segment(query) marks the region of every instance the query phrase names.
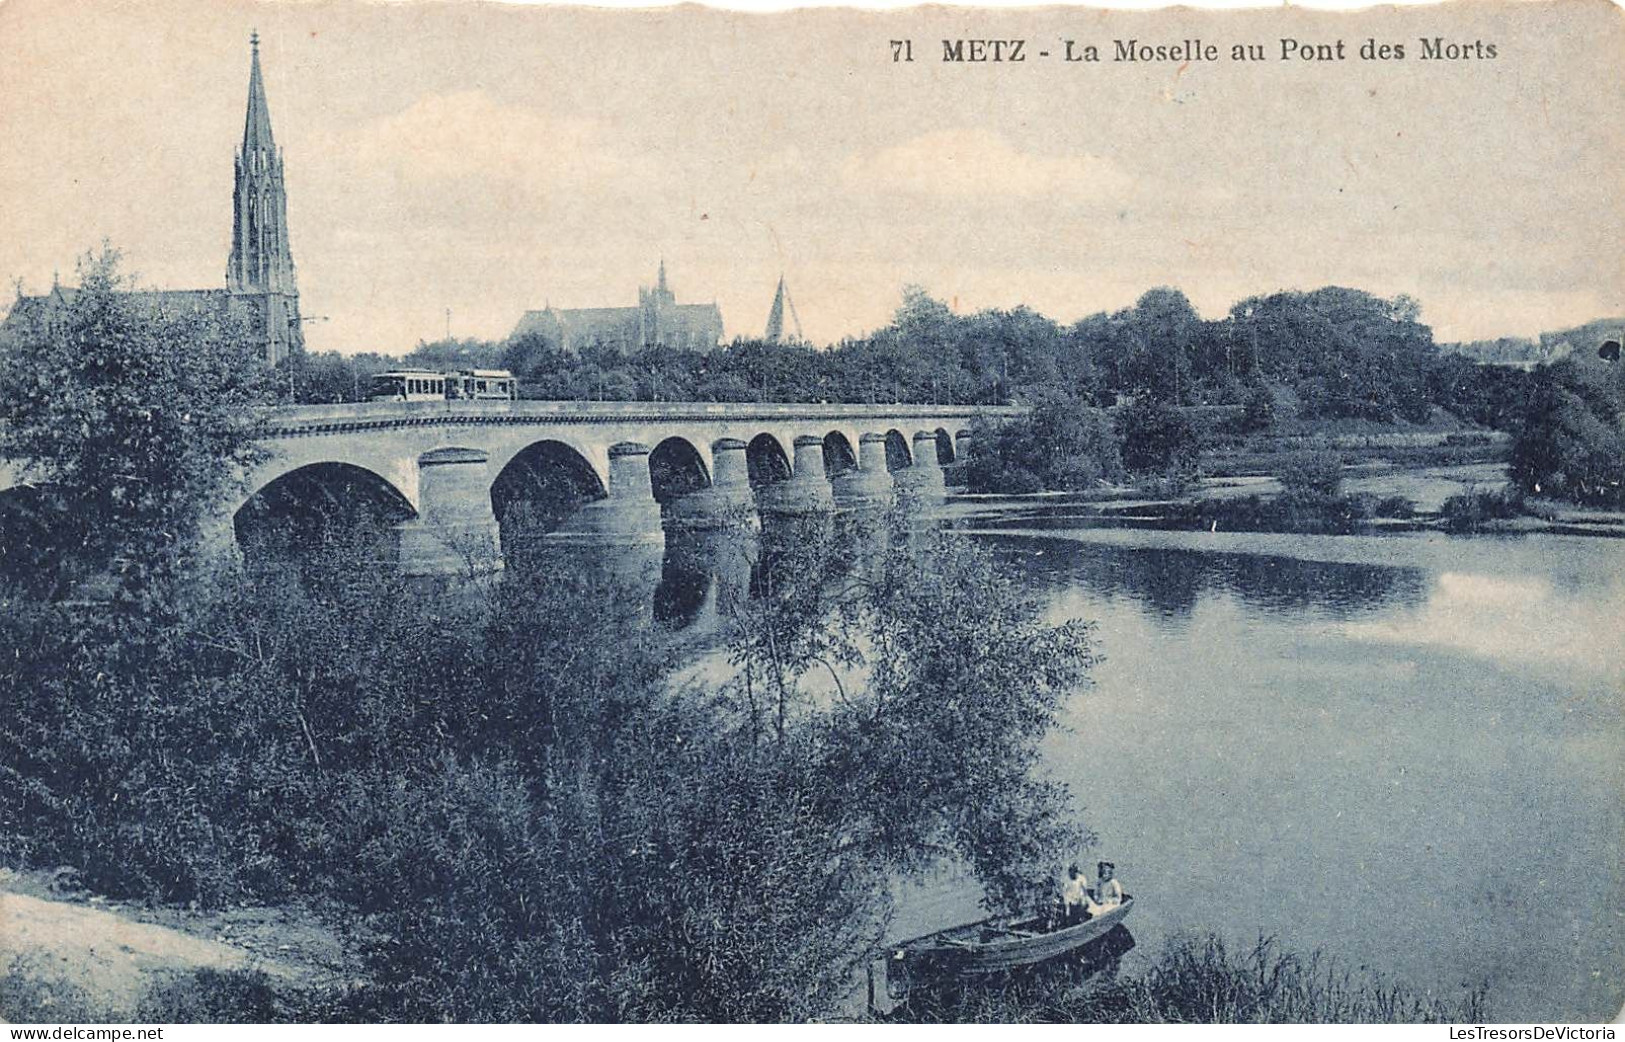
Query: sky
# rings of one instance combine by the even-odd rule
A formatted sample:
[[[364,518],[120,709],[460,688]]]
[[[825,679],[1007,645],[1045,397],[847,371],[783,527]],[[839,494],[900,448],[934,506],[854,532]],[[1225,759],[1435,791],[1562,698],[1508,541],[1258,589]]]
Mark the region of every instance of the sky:
[[[1531,334],[1625,312],[1622,199],[1625,19],[1605,0],[1355,12],[1038,9],[801,10],[775,15],[704,9],[607,10],[466,3],[0,2],[0,276],[40,293],[104,238],[120,248],[143,285],[178,289],[222,286],[230,241],[233,151],[241,141],[252,29],[257,29],[276,140],[285,155],[290,232],[310,350],[403,352],[424,338],[506,336],[527,308],[633,305],[663,258],[679,302],[718,302],[730,336],[760,334],[782,273],[809,339],[822,343],[883,326],[911,283],[965,311],[1025,304],[1063,321],[1127,306],[1152,286],[1179,286],[1208,318],[1248,295],[1334,284],[1415,297],[1440,341]],[[1113,39],[1264,44],[1265,62],[1110,62]],[[1025,38],[1027,63],[943,63],[942,39]],[[1496,43],[1496,59],[1417,61],[1420,36]],[[1279,61],[1280,38],[1347,44],[1343,62]],[[1365,39],[1405,44],[1406,61],[1358,61]],[[1062,39],[1103,46],[1106,62],[1061,63]],[[914,63],[892,62],[891,39],[914,40]]]

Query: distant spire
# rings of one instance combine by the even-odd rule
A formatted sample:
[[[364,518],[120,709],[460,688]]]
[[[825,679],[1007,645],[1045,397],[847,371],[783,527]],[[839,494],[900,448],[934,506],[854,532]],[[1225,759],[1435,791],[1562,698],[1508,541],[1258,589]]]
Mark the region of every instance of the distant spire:
[[[663,255],[660,260],[657,281],[657,291],[664,296],[668,291],[666,271]]]
[[[788,310],[794,329],[794,341],[803,341],[804,337],[798,313],[787,289],[784,277],[781,273],[768,319],[764,340],[775,343],[784,341],[786,311]]]
[[[263,83],[259,54],[259,36],[255,30],[251,35],[251,69],[248,102],[242,151],[246,154],[256,149],[272,150],[274,146],[271,124]]]
[[[782,339],[783,335],[785,303],[785,282],[781,273],[767,322],[764,339],[771,343],[777,343]]]

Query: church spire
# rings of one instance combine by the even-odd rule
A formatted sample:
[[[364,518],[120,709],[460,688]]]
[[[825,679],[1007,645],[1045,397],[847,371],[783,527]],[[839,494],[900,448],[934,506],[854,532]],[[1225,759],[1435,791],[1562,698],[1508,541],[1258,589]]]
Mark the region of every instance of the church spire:
[[[251,66],[248,101],[242,149],[245,154],[258,149],[271,150],[275,148],[268,108],[265,95],[259,55],[259,38],[256,30],[251,35]]]
[[[767,322],[764,339],[770,343],[777,343],[782,340],[784,328],[785,290],[784,278],[781,274]]]
[[[668,288],[665,263],[662,255],[660,260],[657,279],[657,291],[661,296],[665,296],[668,292]]]
[[[764,340],[773,344],[786,341],[785,319],[787,310],[794,329],[792,342],[802,342],[804,338],[799,318],[793,301],[787,289],[784,277],[781,273],[765,330]]]
[[[236,156],[232,245],[227,274],[227,288],[242,304],[266,341],[267,356],[273,363],[302,345],[295,272],[288,236],[282,154],[274,144],[259,55],[258,33],[251,34],[251,68],[242,146]]]

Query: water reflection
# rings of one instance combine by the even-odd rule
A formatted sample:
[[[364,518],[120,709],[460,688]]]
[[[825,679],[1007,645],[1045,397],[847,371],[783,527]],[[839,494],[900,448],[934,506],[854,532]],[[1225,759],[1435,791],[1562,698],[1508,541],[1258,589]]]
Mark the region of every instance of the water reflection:
[[[1625,577],[1617,576],[1613,584],[1561,589],[1547,576],[1500,576],[1446,571],[1435,578],[1424,603],[1405,616],[1380,618],[1349,625],[1345,632],[1351,640],[1470,654],[1516,667],[1560,667],[1596,674],[1611,681],[1615,691],[1625,684],[1625,662],[1619,647],[1619,627],[1625,616]]]
[[[1522,1021],[1603,1019],[1616,1013],[1625,988],[1625,803],[1620,615],[1625,612],[1625,577],[1614,541],[1552,536],[1521,539],[1244,535],[1076,530],[1067,533],[983,536],[1010,565],[1050,592],[1052,618],[1095,618],[1104,661],[1046,746],[1046,765],[1079,796],[1081,814],[1140,898],[1134,932],[1151,952],[1177,931],[1214,929],[1241,946],[1265,933],[1302,952],[1318,948],[1350,965],[1366,963],[1437,994],[1486,985],[1492,1017]],[[970,888],[936,884],[905,895],[904,913],[922,927],[964,916],[976,896]]]
[[[933,529],[930,525],[915,526],[898,536],[883,512],[844,511],[836,514],[765,514],[759,528],[747,525],[730,525],[700,530],[675,527],[668,531],[658,586],[654,592],[654,620],[671,630],[691,635],[718,633],[746,600],[766,596],[776,562],[792,560],[805,567],[809,548],[822,569],[832,577],[864,569],[880,558],[895,538],[925,539]]]
[[[740,525],[700,530],[673,529],[668,533],[660,583],[655,593],[654,618],[661,625],[679,632],[702,633],[716,632],[750,592],[752,573],[760,556],[762,538],[754,528]]]
[[[1429,584],[1423,571],[1413,568],[1305,560],[1287,556],[1189,551],[1175,549],[1091,544],[1034,537],[987,537],[1000,559],[1040,586],[1082,585],[1107,596],[1134,598],[1164,618],[1187,619],[1205,594],[1232,593],[1252,608],[1278,614],[1311,612],[1341,619],[1396,607],[1416,607],[1425,601]]]

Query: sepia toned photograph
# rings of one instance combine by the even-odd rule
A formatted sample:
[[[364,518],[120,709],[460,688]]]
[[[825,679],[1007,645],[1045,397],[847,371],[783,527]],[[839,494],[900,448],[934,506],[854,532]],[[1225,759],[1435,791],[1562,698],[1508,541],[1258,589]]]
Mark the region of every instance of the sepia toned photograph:
[[[606,8],[451,0],[0,0],[0,595],[0,1018],[16,1038],[92,1038],[77,1026],[265,1024],[1442,1024],[1592,1025],[1534,1037],[1611,1039],[1625,998],[1625,15],[1611,0],[1463,0],[1354,10],[1043,7]]]

